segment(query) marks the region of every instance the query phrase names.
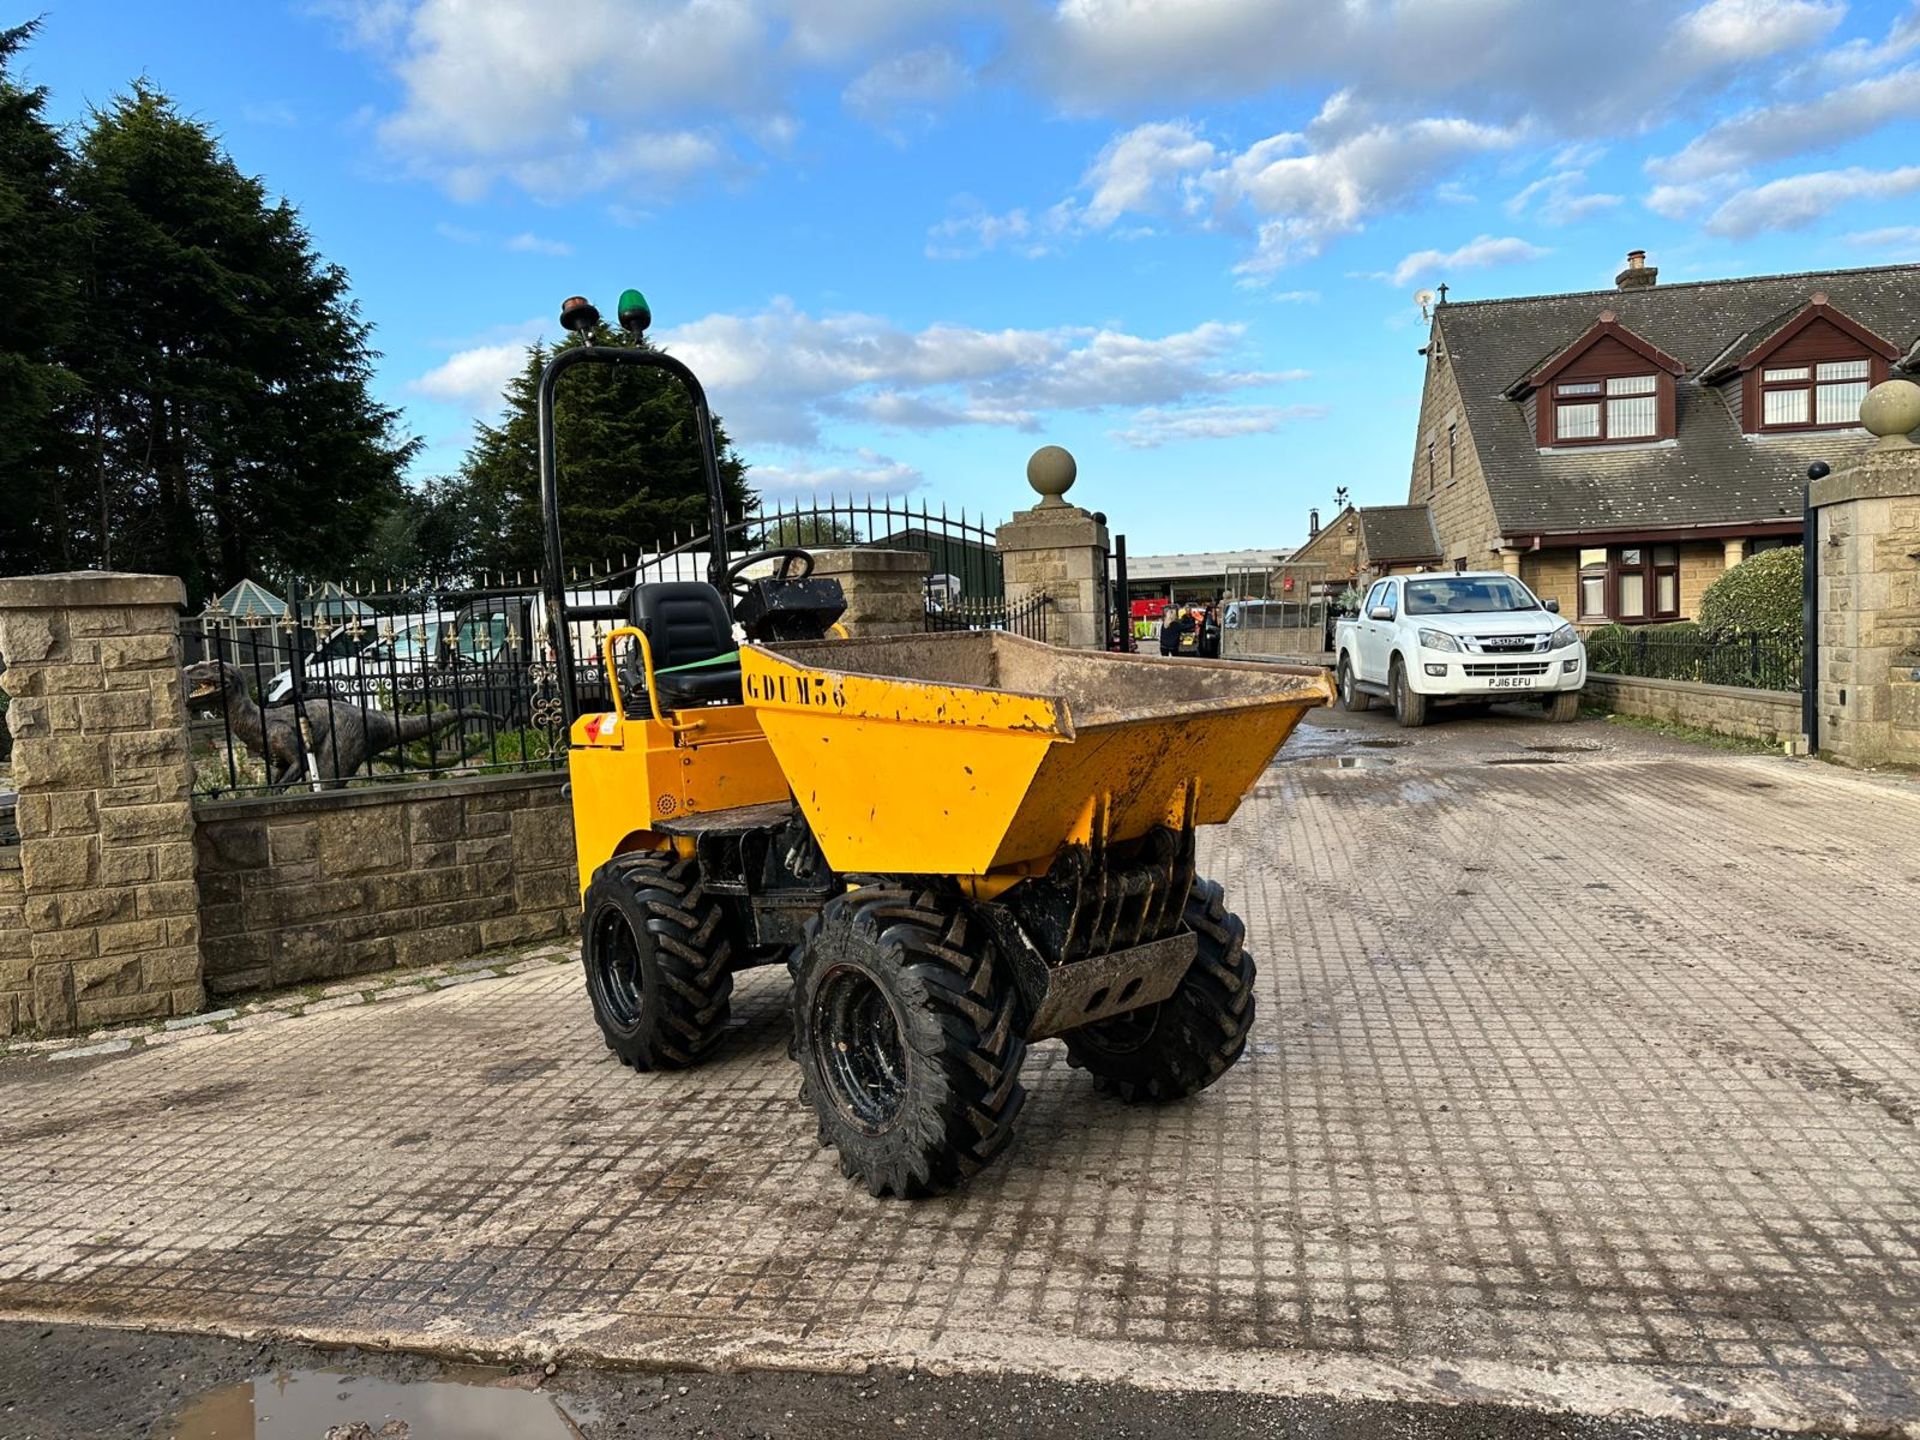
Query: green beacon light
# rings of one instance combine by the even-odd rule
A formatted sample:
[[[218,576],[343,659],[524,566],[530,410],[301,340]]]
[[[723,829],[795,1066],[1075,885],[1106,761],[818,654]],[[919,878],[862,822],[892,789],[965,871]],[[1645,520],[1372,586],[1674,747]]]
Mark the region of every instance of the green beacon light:
[[[651,324],[652,317],[650,308],[644,294],[637,289],[630,288],[623,291],[619,298],[617,310],[619,324],[637,339],[642,336]]]

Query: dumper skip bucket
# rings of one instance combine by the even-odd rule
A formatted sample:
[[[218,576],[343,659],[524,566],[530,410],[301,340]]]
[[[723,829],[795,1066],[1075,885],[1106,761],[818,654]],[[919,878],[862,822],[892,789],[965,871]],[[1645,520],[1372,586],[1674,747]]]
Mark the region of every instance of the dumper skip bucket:
[[[983,631],[743,647],[744,693],[830,864],[838,871],[974,876],[1044,865],[1066,844],[1135,839],[1158,825],[1224,823],[1306,711],[1333,698],[1325,671],[1264,664],[1148,658],[1068,650],[1000,632]]]

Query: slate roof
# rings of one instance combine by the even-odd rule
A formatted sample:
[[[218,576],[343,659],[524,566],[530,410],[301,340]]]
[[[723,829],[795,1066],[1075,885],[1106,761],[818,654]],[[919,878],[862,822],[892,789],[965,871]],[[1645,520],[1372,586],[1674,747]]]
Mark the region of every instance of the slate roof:
[[[1920,265],[1905,265],[1447,304],[1436,310],[1434,331],[1451,361],[1501,530],[1506,534],[1749,523],[1799,516],[1806,468],[1816,458],[1836,464],[1864,450],[1868,438],[1858,430],[1761,437],[1743,434],[1725,388],[1699,385],[1698,376],[1739,341],[1735,359],[1798,312],[1815,291],[1825,291],[1831,305],[1911,355],[1920,337]],[[1687,366],[1676,385],[1678,438],[1666,443],[1540,452],[1526,406],[1503,393],[1590,328],[1603,308],[1614,311],[1622,325]]]
[[[1431,512],[1427,505],[1409,505],[1362,507],[1358,510],[1367,559],[1370,564],[1401,563],[1441,559],[1442,552]]]

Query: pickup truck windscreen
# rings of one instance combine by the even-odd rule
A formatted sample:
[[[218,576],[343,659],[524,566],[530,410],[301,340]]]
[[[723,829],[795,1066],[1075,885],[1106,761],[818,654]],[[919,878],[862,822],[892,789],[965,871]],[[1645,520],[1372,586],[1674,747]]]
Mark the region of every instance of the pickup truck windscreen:
[[[1502,577],[1450,577],[1445,579],[1411,580],[1405,584],[1405,613],[1409,615],[1439,615],[1535,611],[1541,608],[1536,598],[1518,581]]]

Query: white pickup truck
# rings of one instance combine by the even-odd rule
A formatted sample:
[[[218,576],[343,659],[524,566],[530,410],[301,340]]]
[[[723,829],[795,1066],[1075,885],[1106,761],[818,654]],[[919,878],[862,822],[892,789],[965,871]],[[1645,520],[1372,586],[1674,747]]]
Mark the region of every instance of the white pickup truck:
[[[1586,678],[1586,652],[1574,627],[1559,618],[1557,602],[1542,602],[1516,577],[1496,571],[1395,576],[1379,580],[1368,590],[1357,616],[1339,621],[1334,639],[1339,696],[1344,709],[1363,712],[1377,696],[1390,702],[1402,727],[1423,726],[1433,705],[1537,699],[1551,721],[1574,720]]]

